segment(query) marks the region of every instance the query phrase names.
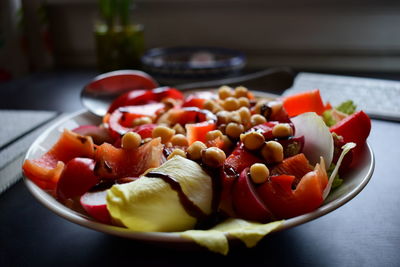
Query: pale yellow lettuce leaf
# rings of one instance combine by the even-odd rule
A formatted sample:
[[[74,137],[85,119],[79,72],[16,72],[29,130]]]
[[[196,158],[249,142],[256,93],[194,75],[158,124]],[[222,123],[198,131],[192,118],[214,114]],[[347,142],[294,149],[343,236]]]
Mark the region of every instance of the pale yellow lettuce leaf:
[[[230,218],[208,230],[191,230],[180,233],[182,237],[194,240],[198,244],[207,248],[211,251],[226,255],[229,250],[229,245],[227,237],[230,236],[237,238],[243,242],[248,247],[253,247],[267,234],[281,226],[284,221],[277,221],[265,224],[252,222],[240,219]]]
[[[229,248],[228,241],[224,233],[216,230],[210,230],[190,230],[182,232],[181,235],[182,237],[193,240],[194,241],[201,246],[208,248],[210,251],[218,253],[225,255],[227,255]]]

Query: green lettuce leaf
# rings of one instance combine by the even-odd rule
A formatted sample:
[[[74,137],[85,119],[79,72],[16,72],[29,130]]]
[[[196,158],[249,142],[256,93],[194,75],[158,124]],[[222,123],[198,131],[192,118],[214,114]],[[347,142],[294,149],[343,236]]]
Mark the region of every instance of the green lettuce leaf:
[[[333,180],[331,190],[332,188],[332,190],[337,188],[343,183],[343,179],[340,178],[339,174],[336,174],[336,175]],[[334,163],[332,163],[327,171],[328,177],[330,177],[336,166]]]
[[[335,119],[333,118],[332,114],[332,110],[327,110],[323,112],[322,117],[325,123],[328,127],[330,127],[336,124],[337,123]]]
[[[348,100],[340,104],[339,106],[335,107],[336,109],[337,110],[344,113],[348,115],[350,115],[354,113],[356,109],[356,106],[352,100]]]
[[[343,102],[339,105],[333,108],[333,109],[327,110],[324,113],[323,111],[322,117],[325,123],[329,128],[337,123],[337,121],[332,114],[332,112],[334,109],[336,110],[345,114],[349,115],[353,114],[356,110],[356,106],[352,100],[348,100],[348,101]]]

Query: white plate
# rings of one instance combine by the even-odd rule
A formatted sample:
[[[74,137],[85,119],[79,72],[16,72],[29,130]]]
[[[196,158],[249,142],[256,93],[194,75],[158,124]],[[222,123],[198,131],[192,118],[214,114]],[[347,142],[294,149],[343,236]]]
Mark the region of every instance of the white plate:
[[[86,215],[72,210],[60,203],[54,198],[40,188],[26,177],[23,178],[30,192],[45,206],[60,216],[74,223],[102,232],[122,237],[150,242],[173,244],[182,244],[193,243],[193,241],[182,238],[179,234],[175,233],[145,232],[135,232],[124,228],[103,224],[95,221]],[[364,188],[371,178],[374,168],[374,155],[369,145],[366,145],[361,158],[356,166],[346,174],[344,182],[341,187],[332,192],[323,205],[315,211],[293,218],[287,219],[281,227],[274,231],[281,231],[307,222],[324,215],[340,207],[353,198]],[[27,153],[25,159],[34,159],[38,158],[48,150],[56,142],[64,128],[71,129],[75,128],[80,125],[93,124],[97,125],[101,123],[101,119],[85,111],[81,111],[61,119],[39,136],[36,141],[32,144]]]

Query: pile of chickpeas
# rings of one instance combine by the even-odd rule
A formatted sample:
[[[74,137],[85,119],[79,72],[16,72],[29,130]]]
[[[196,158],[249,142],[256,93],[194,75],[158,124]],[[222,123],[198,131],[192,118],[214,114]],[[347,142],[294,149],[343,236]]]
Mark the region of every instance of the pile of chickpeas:
[[[283,103],[269,99],[262,99],[256,100],[248,90],[248,89],[242,86],[234,88],[223,86],[219,88],[217,96],[215,99],[205,101],[203,108],[208,110],[215,114],[217,119],[217,129],[206,133],[206,143],[196,141],[189,145],[184,126],[177,124],[171,126],[161,122],[152,132],[152,138],[159,138],[166,147],[172,148],[172,151],[167,158],[167,160],[177,155],[196,161],[200,161],[207,166],[215,168],[222,166],[226,158],[226,153],[228,153],[238,141],[242,142],[244,147],[248,150],[261,155],[264,159],[266,164],[259,163],[253,164],[250,168],[250,176],[255,183],[262,183],[266,181],[270,174],[267,165],[281,162],[284,158],[284,153],[282,145],[278,142],[270,140],[265,140],[264,135],[256,130],[249,130],[254,126],[265,123],[269,118],[273,114],[281,111]],[[128,132],[122,138],[122,148],[127,149],[135,149],[144,143],[152,139],[143,140],[139,134],[132,132]],[[272,130],[272,134],[274,138],[285,138],[293,135],[293,130],[288,123],[279,123],[274,126]],[[142,117],[137,119],[133,122],[133,126],[145,124],[153,123],[155,119],[150,117]],[[163,99],[166,109],[170,109],[177,104],[176,100]],[[217,140],[223,144],[221,149],[211,145]]]

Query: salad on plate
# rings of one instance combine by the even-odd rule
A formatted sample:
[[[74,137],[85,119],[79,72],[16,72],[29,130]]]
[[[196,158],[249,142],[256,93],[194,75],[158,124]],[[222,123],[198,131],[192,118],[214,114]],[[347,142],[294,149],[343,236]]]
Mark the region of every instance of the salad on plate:
[[[359,157],[371,129],[371,121],[363,111],[357,111],[351,100],[335,107],[323,102],[317,89],[295,95],[278,98],[261,97],[242,86],[234,88],[223,86],[214,91],[194,91],[185,95],[175,88],[164,87],[147,90],[133,90],[118,97],[110,106],[100,125],[82,125],[74,129],[65,129],[55,144],[39,158],[25,160],[22,167],[25,176],[68,208],[91,217],[100,222],[140,232],[175,232],[213,251],[224,254],[228,253],[228,235],[242,240],[248,247],[253,246],[268,233],[281,226],[284,220],[311,212],[320,207],[331,191],[340,186],[348,171]]]

